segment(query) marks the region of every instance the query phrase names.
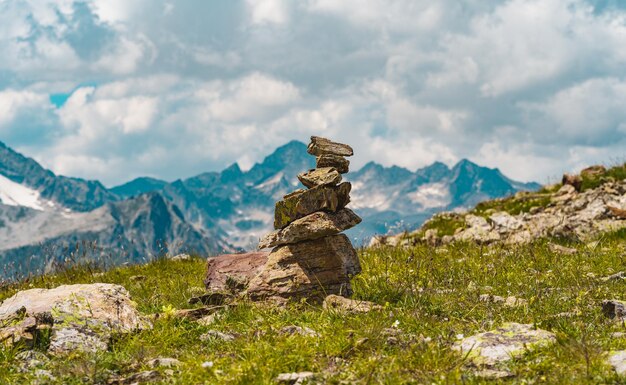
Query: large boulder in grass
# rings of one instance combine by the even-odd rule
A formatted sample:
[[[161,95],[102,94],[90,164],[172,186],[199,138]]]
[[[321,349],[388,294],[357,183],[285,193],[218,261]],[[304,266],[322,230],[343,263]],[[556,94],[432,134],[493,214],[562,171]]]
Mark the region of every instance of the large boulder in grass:
[[[361,272],[360,263],[356,252],[347,236],[342,234],[311,241],[307,241],[278,247],[271,252],[267,262],[250,282],[247,293],[252,299],[260,299],[273,297],[294,298],[303,297],[322,300],[328,294],[351,295],[350,277]]]
[[[209,258],[207,264],[207,274],[204,281],[205,286],[210,293],[238,294],[246,289],[251,279],[260,272],[260,270],[266,263],[270,252],[254,252],[252,253],[221,255],[216,257]]]
[[[344,208],[350,201],[351,184],[347,181],[337,186],[322,185],[308,190],[298,190],[285,196],[284,199],[276,203],[274,225],[275,229],[280,229],[284,228],[294,221],[313,213],[320,211],[335,212]]]
[[[296,243],[308,240],[313,240],[340,233],[357,225],[363,220],[350,209],[345,208],[335,213],[317,212],[309,215],[293,222],[283,229],[275,231],[269,234],[262,239],[259,244],[260,249],[277,247],[283,245]]]
[[[10,345],[19,342],[29,345],[35,342],[42,329],[51,329],[49,351],[58,354],[76,351],[93,352],[106,350],[112,335],[131,332],[152,327],[151,323],[140,314],[126,289],[118,285],[98,283],[96,284],[66,285],[51,289],[33,289],[21,291],[1,303],[0,308],[0,338],[5,344]]]

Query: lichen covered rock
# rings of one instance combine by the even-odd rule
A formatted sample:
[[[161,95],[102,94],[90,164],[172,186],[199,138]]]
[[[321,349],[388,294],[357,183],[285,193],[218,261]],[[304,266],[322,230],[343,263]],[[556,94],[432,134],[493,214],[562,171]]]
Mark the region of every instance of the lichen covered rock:
[[[298,175],[298,178],[303,185],[309,188],[313,188],[317,186],[326,185],[336,185],[340,183],[342,179],[341,174],[335,169],[331,167],[327,167],[325,168],[317,168]]]
[[[350,201],[351,184],[347,181],[337,186],[320,186],[307,190],[299,190],[284,197],[284,199],[276,203],[274,225],[275,229],[280,229],[284,228],[291,223],[296,220],[318,211],[335,212],[345,207]]]
[[[269,234],[262,239],[259,244],[259,249],[269,248],[288,244],[292,244],[307,240],[313,240],[340,233],[357,225],[361,222],[361,218],[349,209],[345,208],[335,213],[321,212],[316,212],[293,222],[283,229],[275,231]]]
[[[455,344],[452,348],[462,353],[474,366],[494,366],[508,361],[514,358],[519,358],[527,352],[537,349],[547,347],[556,343],[556,338],[553,333],[543,330],[534,328],[533,325],[513,323],[506,323],[495,330],[479,334],[465,338]]]
[[[0,336],[4,336],[5,343],[9,341],[13,342],[29,337],[23,333],[27,331],[31,336],[41,329],[51,329],[49,351],[56,354],[73,352],[77,350],[91,352],[106,350],[111,336],[115,334],[126,333],[151,327],[150,323],[138,312],[126,289],[118,285],[98,283],[99,284],[68,285],[50,289],[34,289],[22,291],[7,299],[0,306],[0,324],[5,326],[0,331]],[[21,314],[22,319],[10,326],[6,327],[6,321],[13,319]],[[22,327],[15,330],[15,325]]]
[[[338,143],[322,137],[312,136],[310,144],[308,146],[307,152],[312,155],[318,156],[325,155],[347,156],[351,156],[354,154],[352,149],[349,145]]]

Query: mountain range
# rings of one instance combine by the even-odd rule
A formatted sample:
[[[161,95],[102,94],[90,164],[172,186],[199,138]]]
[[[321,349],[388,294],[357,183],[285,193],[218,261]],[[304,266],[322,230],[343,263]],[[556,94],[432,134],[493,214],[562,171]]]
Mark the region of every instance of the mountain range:
[[[236,163],[220,172],[207,172],[191,178],[171,182],[145,177],[108,189],[99,182],[59,176],[0,142],[0,260],[4,267],[0,277],[11,278],[48,271],[66,260],[95,259],[108,263],[141,262],[166,253],[194,252],[206,255],[254,248],[260,237],[272,229],[274,203],[299,186],[297,174],[314,167],[315,159],[306,153],[306,145],[293,140],[245,172]],[[401,167],[385,167],[372,162],[345,177],[353,183],[352,208],[364,219],[362,224],[348,233],[357,244],[376,234],[415,228],[437,211],[468,208],[483,200],[506,196],[521,190],[539,189],[538,183],[518,183],[503,175],[499,170],[482,167],[464,159],[451,168],[440,162],[413,172]]]

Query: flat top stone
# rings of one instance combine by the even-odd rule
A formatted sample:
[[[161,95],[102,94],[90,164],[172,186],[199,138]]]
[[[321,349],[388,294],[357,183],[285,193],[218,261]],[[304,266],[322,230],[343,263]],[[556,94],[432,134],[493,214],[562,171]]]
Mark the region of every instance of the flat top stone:
[[[361,218],[349,209],[345,208],[335,213],[330,213],[322,211],[308,215],[293,222],[283,229],[270,233],[261,240],[259,244],[260,249],[295,243],[307,240],[313,240],[328,236],[337,234],[353,227],[361,223]]]
[[[507,323],[494,330],[465,338],[458,342],[453,347],[454,350],[460,351],[467,356],[468,360],[478,366],[484,365],[491,366],[522,356],[525,352],[551,345],[557,342],[554,333],[539,329],[534,329],[533,325],[513,323]]]
[[[327,154],[343,156],[352,156],[354,153],[352,148],[348,145],[331,141],[331,140],[325,138],[314,136],[311,137],[311,142],[308,146],[307,152],[312,155],[318,156]]]

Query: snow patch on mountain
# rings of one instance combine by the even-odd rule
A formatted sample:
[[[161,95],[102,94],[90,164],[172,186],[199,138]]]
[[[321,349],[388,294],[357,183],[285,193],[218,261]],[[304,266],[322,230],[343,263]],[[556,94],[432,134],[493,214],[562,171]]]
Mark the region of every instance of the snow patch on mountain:
[[[10,206],[20,206],[29,208],[40,211],[44,211],[47,209],[56,207],[55,206],[54,202],[42,199],[39,192],[35,190],[15,182],[0,174],[0,201],[4,204]]]
[[[428,209],[441,207],[445,207],[451,203],[451,198],[448,185],[444,183],[432,183],[421,186],[415,191],[408,194],[408,197],[412,203],[420,205],[423,209]]]
[[[385,191],[382,189],[378,189],[368,188],[365,182],[359,181],[352,181],[352,193],[350,207],[353,209],[372,209],[378,211],[388,210],[391,206],[393,201],[397,198],[398,191]]]

